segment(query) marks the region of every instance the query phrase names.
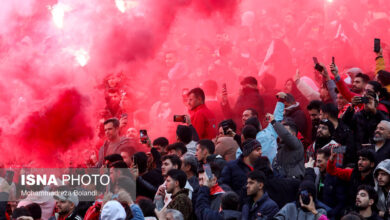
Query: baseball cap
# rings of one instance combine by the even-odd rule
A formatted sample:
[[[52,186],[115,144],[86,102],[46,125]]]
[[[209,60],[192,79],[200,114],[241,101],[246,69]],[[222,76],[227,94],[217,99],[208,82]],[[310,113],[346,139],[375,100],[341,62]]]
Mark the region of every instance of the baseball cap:
[[[76,195],[55,195],[52,197],[56,200],[63,201],[68,201],[72,202],[75,206],[77,206],[79,202],[78,196]]]

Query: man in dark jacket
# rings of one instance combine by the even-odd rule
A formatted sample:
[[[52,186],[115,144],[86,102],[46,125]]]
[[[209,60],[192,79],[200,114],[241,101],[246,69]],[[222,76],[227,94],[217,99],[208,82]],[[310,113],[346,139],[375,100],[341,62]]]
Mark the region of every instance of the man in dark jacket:
[[[257,80],[253,76],[249,76],[244,78],[241,82],[241,86],[242,86],[240,94],[237,99],[235,104],[233,108],[231,108],[228,101],[227,92],[225,89],[222,92],[222,101],[221,103],[223,112],[226,118],[230,118],[234,119],[237,125],[241,125],[241,117],[244,111],[250,108],[252,108],[256,110],[260,119],[262,119],[264,115],[263,109],[264,105],[264,102],[262,97],[259,93]]]
[[[260,217],[267,219],[272,219],[275,214],[279,211],[278,205],[269,197],[267,192],[265,192],[264,187],[265,180],[266,178],[263,172],[255,170],[248,174],[247,185],[246,184],[247,190],[247,195],[249,196],[248,200],[244,205],[242,209],[242,219],[250,220],[254,220]]]
[[[301,108],[300,103],[296,102],[294,98],[291,94],[287,94],[285,104],[285,111],[284,118],[291,118],[294,122],[297,127],[299,132],[306,137],[307,131],[307,120],[306,116],[304,112]]]
[[[253,171],[253,167],[255,162],[261,155],[261,145],[257,140],[253,139],[247,139],[243,144],[243,153],[238,159],[228,162],[223,169],[219,181],[220,184],[225,184],[231,187],[231,189],[239,195],[242,195],[243,186],[245,186],[247,182],[247,174],[251,171]]]
[[[274,173],[275,171],[278,176],[285,177],[302,178],[304,174],[304,148],[300,140],[296,136],[298,131],[296,126],[293,122],[289,121],[284,122],[283,124],[272,119],[271,123],[279,137],[280,141],[278,141],[278,148],[276,157],[273,162]]]
[[[343,160],[343,165],[346,166],[349,164],[353,164],[357,160],[356,153],[356,148],[354,140],[352,131],[350,129],[343,121],[338,119],[338,115],[339,111],[338,112],[337,106],[332,103],[329,103],[321,106],[320,114],[320,118],[329,120],[333,125],[335,130],[332,134],[332,139],[341,145],[346,147],[346,149]]]
[[[220,175],[220,171],[219,166],[213,163],[211,164],[207,164],[210,166],[212,177],[210,180],[207,175],[207,174],[204,169],[200,169],[198,175],[199,173],[199,185],[202,186],[207,186],[210,190],[210,197],[209,195],[210,201],[210,208],[217,211],[220,209],[221,201],[222,196],[225,192],[218,183],[218,178]]]
[[[222,195],[221,206],[221,211],[212,210],[210,207],[210,198],[209,200],[210,189],[206,186],[201,186],[199,192],[197,199],[195,212],[199,220],[223,220],[227,219],[234,220],[241,220],[241,212],[237,211],[239,206],[239,202],[240,198],[236,193],[232,192],[228,192]]]
[[[375,141],[376,163],[378,164],[382,161],[390,158],[390,139],[389,141],[390,135],[390,122],[388,121],[382,120],[377,126],[373,140]]]

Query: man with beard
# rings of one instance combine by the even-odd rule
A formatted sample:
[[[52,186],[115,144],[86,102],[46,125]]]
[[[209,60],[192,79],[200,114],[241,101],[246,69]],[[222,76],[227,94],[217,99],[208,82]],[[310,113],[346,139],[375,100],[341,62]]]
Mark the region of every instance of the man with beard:
[[[378,196],[373,187],[368,185],[362,185],[358,187],[358,192],[356,196],[356,201],[355,205],[358,212],[365,220],[378,220],[383,219],[378,216],[378,215],[375,208],[378,198]]]
[[[56,208],[57,206],[58,214],[57,212],[55,216],[53,216],[48,220],[57,220],[55,219],[62,220],[83,220],[81,219],[83,218],[76,214],[75,209],[77,206],[79,202],[77,195],[73,195],[63,196],[64,195],[56,196],[55,194],[54,199],[58,200],[57,201]]]
[[[379,164],[378,165],[374,171],[375,183],[375,189],[378,195],[378,202],[377,207],[379,211],[379,216],[384,218],[385,214],[389,215],[388,208],[389,210],[389,206],[390,180],[390,159],[386,159]]]
[[[315,158],[318,150],[321,149],[330,149],[334,147],[340,147],[340,144],[333,140],[332,136],[335,130],[333,125],[330,121],[326,119],[322,119],[319,124],[318,128],[315,142],[307,148],[306,155],[306,163],[311,158]],[[340,166],[342,163],[343,156],[340,152],[337,156],[336,165]]]
[[[311,101],[307,107],[307,108],[311,122],[311,141],[315,141],[318,128],[318,127],[320,120],[320,110],[322,105],[323,105],[322,101],[318,100],[314,100],[312,101]]]
[[[349,91],[347,84],[346,86],[346,84],[340,77],[336,68],[332,67],[331,68],[333,74],[334,74],[337,87],[340,93],[349,101],[355,96],[361,96],[364,94],[364,90],[369,80],[370,80],[368,75],[362,73],[358,73],[353,80],[352,87]]]
[[[390,158],[390,141],[388,140],[390,136],[390,122],[388,121],[383,120],[377,125],[377,129],[375,130],[375,134],[373,139],[375,142],[376,162],[378,164],[382,161],[386,159]]]
[[[369,149],[364,148],[358,152],[358,158],[357,168],[344,168],[346,169],[336,167],[336,163],[335,159],[336,153],[332,152],[331,156],[328,161],[326,170],[330,175],[338,177],[340,179],[348,182],[350,186],[348,195],[349,201],[347,201],[347,206],[352,207],[354,203],[353,199],[356,195],[358,191],[358,187],[363,184],[368,185],[374,186],[373,172],[375,165],[375,153]]]
[[[353,163],[357,160],[356,155],[356,148],[353,137],[353,134],[349,127],[341,120],[338,119],[338,110],[335,104],[331,103],[321,105],[320,115],[320,119],[327,119],[332,123],[334,127],[334,131],[331,135],[333,140],[341,145],[346,147],[344,156],[343,161],[343,165],[346,166]]]

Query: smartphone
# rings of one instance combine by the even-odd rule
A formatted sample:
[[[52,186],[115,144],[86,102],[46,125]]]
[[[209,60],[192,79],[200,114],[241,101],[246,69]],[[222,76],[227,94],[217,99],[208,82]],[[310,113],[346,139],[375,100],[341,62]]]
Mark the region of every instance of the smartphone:
[[[369,102],[369,98],[365,96],[361,97],[361,103],[366,104],[370,103]]]
[[[380,39],[376,38],[374,40],[374,52],[379,53],[381,48],[380,43]]]
[[[146,144],[147,142],[148,135],[147,134],[147,130],[140,130],[140,137],[141,143]]]
[[[336,57],[332,56],[332,64],[335,64],[335,58]]]
[[[185,123],[186,119],[185,121],[185,115],[174,115],[173,117],[173,121],[176,122],[181,122]]]
[[[323,68],[319,63],[317,57],[313,57],[313,61],[315,64],[315,69],[320,72],[324,71],[323,70]]]
[[[211,168],[209,164],[204,164],[203,167],[204,170],[208,178],[208,179],[212,179],[213,175],[212,174]]]
[[[346,151],[346,146],[341,146],[333,148],[333,152],[339,154],[344,154]]]
[[[302,190],[300,194],[302,201],[303,204],[308,205],[310,202],[310,198],[309,194],[307,190]]]

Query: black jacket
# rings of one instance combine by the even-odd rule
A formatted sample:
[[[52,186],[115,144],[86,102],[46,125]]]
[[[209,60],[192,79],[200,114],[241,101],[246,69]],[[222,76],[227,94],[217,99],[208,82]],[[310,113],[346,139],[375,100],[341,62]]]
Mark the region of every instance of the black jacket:
[[[257,201],[255,202],[251,199],[245,203],[242,209],[242,219],[245,220],[254,220],[258,218],[259,216],[258,214],[260,213],[264,219],[272,219],[275,214],[279,211],[279,208],[277,204],[270,198],[266,192],[265,192],[261,198]]]
[[[220,185],[223,184],[230,186],[233,191],[237,193],[237,195],[242,195],[243,186],[245,186],[247,182],[247,175],[250,171],[251,173],[251,168],[246,165],[243,161],[243,156],[241,155],[238,159],[231,161],[227,163],[226,164],[221,173],[221,175],[218,181]]]
[[[376,152],[375,154],[376,158],[375,157],[376,161],[376,164],[378,164],[382,161],[386,159],[390,159],[390,140],[388,140],[390,139],[386,140],[385,144],[377,151]]]
[[[287,118],[291,118],[293,120],[297,127],[299,132],[306,137],[307,137],[307,130],[308,123],[307,125],[307,120],[306,116],[299,103],[296,103],[296,104],[287,108],[285,108],[285,115],[283,115]]]
[[[352,130],[341,120],[340,121],[339,119],[338,126],[333,133],[332,139],[343,146],[346,146],[346,151],[344,155],[343,162],[344,167],[348,164],[352,164],[356,163],[357,159],[357,150]]]

